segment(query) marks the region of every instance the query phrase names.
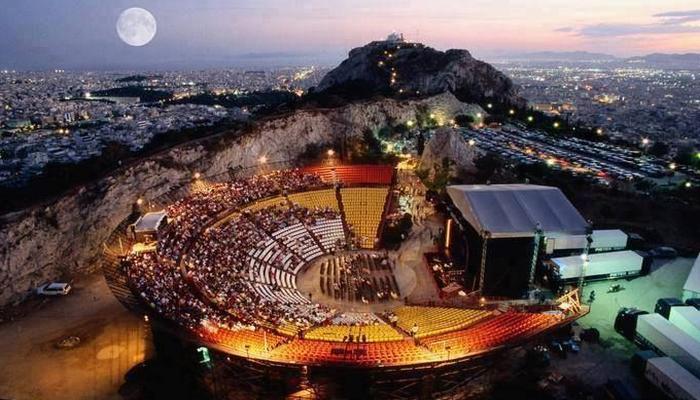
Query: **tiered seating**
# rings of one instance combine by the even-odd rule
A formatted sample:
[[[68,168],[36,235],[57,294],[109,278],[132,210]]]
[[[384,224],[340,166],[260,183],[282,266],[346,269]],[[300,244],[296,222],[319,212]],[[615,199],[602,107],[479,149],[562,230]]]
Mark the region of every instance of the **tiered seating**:
[[[283,207],[286,203],[286,199],[282,196],[275,196],[275,197],[264,199],[253,203],[249,205],[242,209],[242,211],[247,211],[252,213],[253,212],[265,209],[270,207],[277,206]]]
[[[414,337],[421,338],[448,332],[464,328],[484,319],[492,314],[488,311],[453,308],[433,307],[403,306],[394,310],[394,314],[398,317],[397,325],[407,332],[411,332],[414,326],[417,326],[418,330]]]
[[[284,341],[285,337],[276,334],[271,332],[265,332],[261,329],[253,330],[245,329],[239,330],[219,329],[212,331],[201,328],[200,335],[204,339],[220,345],[225,346],[228,351],[235,355],[246,357],[265,357],[267,353]]]
[[[281,361],[303,363],[322,363],[326,362],[349,363],[356,365],[402,365],[414,363],[436,361],[437,357],[425,349],[414,344],[412,340],[364,343],[344,343],[310,340],[294,340],[277,348],[270,353],[271,358]]]
[[[326,251],[332,251],[336,248],[336,244],[339,242],[340,247],[344,246],[346,242],[345,234],[343,228],[342,221],[339,217],[334,219],[320,219],[316,221],[316,224],[307,226],[307,227],[318,239]]]
[[[307,262],[323,254],[323,251],[309,233],[302,223],[300,223],[284,228],[272,234],[272,237],[283,244],[287,248],[299,255]]]
[[[374,243],[382,218],[389,189],[385,187],[381,188],[342,188],[341,192],[344,210],[347,222],[358,237],[361,247],[366,248],[374,248]]]
[[[288,198],[291,202],[306,208],[313,209],[319,207],[329,208],[335,211],[340,211],[336,196],[335,189],[324,189],[326,190],[321,190],[299,193],[289,195]]]
[[[348,166],[326,167],[315,167],[307,168],[303,171],[320,175],[322,180],[327,183],[331,183],[340,182],[346,185],[368,184],[389,185],[392,183],[394,170],[392,166],[388,165],[346,165]]]
[[[399,332],[384,323],[379,323],[371,325],[333,325],[321,326],[310,330],[305,333],[305,339],[322,340],[340,342],[348,341],[351,336],[357,341],[360,340],[370,342],[380,342],[401,340],[405,339]]]
[[[302,295],[298,290],[288,288],[272,286],[260,283],[254,283],[253,286],[255,291],[264,299],[282,304],[309,304],[310,300]]]
[[[489,319],[466,330],[452,332],[423,339],[422,343],[435,353],[446,353],[449,346],[452,355],[466,354],[485,350],[503,345],[509,341],[519,340],[542,331],[560,321],[558,317],[550,314],[520,313],[508,312]]]

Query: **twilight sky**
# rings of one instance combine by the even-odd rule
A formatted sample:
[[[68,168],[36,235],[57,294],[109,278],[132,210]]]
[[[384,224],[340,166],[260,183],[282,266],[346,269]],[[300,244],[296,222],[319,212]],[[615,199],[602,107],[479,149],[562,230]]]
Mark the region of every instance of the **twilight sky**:
[[[696,0],[592,0],[574,1],[552,0],[344,0],[3,0],[0,13],[0,69],[123,69],[287,65],[311,63],[334,64],[340,61],[349,49],[383,37],[392,31],[403,32],[408,39],[422,42],[438,49],[466,48],[479,58],[489,59],[504,54],[546,50],[562,51],[583,50],[626,56],[658,52],[700,52],[700,2]],[[152,12],[158,22],[158,33],[151,43],[143,47],[131,47],[121,42],[116,33],[115,25],[120,12],[129,7],[143,7]]]

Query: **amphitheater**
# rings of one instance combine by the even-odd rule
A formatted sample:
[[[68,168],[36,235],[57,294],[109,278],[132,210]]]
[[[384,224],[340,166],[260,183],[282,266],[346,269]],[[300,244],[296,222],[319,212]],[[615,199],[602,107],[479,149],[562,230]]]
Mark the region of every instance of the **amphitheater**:
[[[221,183],[194,182],[188,194],[161,205],[169,223],[157,232],[157,241],[146,245],[124,235],[126,223],[118,229],[120,251],[105,251],[105,273],[115,294],[132,308],[164,323],[195,343],[214,349],[232,358],[280,366],[315,366],[365,369],[400,368],[465,362],[481,355],[527,342],[536,336],[570,323],[584,313],[574,294],[539,305],[521,301],[494,301],[482,298],[475,304],[440,302],[432,304],[411,304],[407,299],[411,288],[405,285],[399,260],[381,247],[381,232],[391,206],[396,175],[393,166],[359,165],[284,170],[262,173]]]

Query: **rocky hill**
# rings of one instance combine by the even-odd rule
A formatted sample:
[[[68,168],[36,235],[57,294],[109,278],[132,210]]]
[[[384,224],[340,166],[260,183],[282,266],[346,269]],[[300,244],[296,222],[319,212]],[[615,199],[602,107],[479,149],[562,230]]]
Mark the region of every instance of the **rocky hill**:
[[[463,170],[474,170],[474,160],[478,155],[476,146],[471,146],[466,142],[457,129],[449,128],[445,127],[437,130],[430,140],[427,143],[420,161],[420,168],[429,171],[433,171],[436,166],[440,166],[444,158],[448,159],[454,164],[453,174]]]
[[[325,76],[316,89],[319,93],[343,94],[348,93],[367,96],[379,94],[393,96],[428,96],[451,91],[460,101],[476,103],[488,100],[516,106],[525,106],[525,100],[518,96],[516,88],[509,78],[489,64],[475,59],[467,50],[449,50],[444,52],[416,43],[408,43],[393,41],[377,41],[350,51],[348,58]]]
[[[426,109],[434,110],[448,119],[460,114],[474,114],[479,109],[459,101],[449,93],[418,100],[385,99],[353,103],[340,108],[303,110],[257,122],[251,131],[242,136],[234,134],[217,138],[213,143],[201,142],[182,145],[153,157],[147,158],[127,169],[118,171],[96,182],[78,189],[50,203],[0,217],[0,305],[21,299],[32,289],[46,281],[98,270],[101,251],[109,235],[130,213],[136,198],[143,197],[150,201],[181,187],[187,187],[195,170],[210,180],[226,180],[230,169],[239,167],[252,172],[257,168],[259,157],[264,154],[272,165],[279,167],[292,164],[309,144],[327,145],[342,137],[359,137],[367,129],[376,130],[390,124],[416,119],[418,113]]]

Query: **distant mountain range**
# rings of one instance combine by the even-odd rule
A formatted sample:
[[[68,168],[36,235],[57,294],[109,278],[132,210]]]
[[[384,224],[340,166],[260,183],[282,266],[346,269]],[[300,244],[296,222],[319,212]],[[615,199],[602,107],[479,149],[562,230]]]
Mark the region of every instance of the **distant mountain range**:
[[[624,58],[617,57],[609,54],[582,51],[560,52],[547,51],[545,52],[538,52],[514,54],[501,57],[501,59],[508,61],[537,62],[542,62],[546,63],[555,62],[578,63],[609,63],[629,65],[635,65],[664,68],[679,69],[700,69],[700,53],[670,54],[655,53],[647,55]]]

